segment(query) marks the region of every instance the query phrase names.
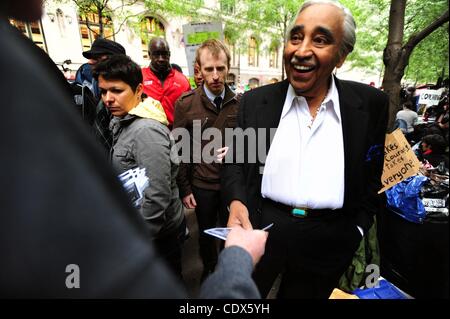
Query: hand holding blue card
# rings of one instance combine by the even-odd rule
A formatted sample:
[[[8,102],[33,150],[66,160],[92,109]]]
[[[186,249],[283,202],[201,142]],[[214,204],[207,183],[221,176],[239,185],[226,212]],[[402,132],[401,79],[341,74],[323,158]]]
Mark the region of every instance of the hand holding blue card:
[[[216,237],[225,241],[228,234],[231,230],[231,228],[227,228],[219,227],[217,228],[212,228],[204,230],[205,233],[212,236]],[[273,225],[273,223],[270,224],[260,230],[266,231],[270,229]]]

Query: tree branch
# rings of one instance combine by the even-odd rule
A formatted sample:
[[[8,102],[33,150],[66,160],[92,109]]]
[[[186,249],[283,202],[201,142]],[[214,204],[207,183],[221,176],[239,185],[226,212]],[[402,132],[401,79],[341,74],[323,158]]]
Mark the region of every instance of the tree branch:
[[[408,28],[411,24],[418,16],[423,14],[423,10],[425,6],[429,6],[430,5],[426,2],[422,3],[424,4],[418,4],[418,8],[416,9],[415,10],[413,14],[408,19],[405,23],[406,28]]]
[[[410,54],[414,48],[416,46],[425,38],[434,31],[445,23],[449,21],[449,12],[448,10],[436,20],[434,21],[420,32],[412,35],[404,46],[403,49]]]
[[[92,32],[97,35],[100,35],[98,32],[93,29],[91,29],[91,27],[87,18],[86,16],[85,23],[86,27]]]
[[[116,10],[121,9],[122,13],[123,12],[123,8],[126,6],[131,6],[138,2],[140,0],[130,0],[128,1],[122,1],[120,6],[111,9],[112,12],[116,12]]]
[[[120,24],[117,29],[118,30],[114,32],[113,35],[115,35],[119,32],[126,21],[128,21],[129,18],[142,15],[147,11],[145,9],[144,11],[134,14],[129,15],[123,18],[122,22]]]

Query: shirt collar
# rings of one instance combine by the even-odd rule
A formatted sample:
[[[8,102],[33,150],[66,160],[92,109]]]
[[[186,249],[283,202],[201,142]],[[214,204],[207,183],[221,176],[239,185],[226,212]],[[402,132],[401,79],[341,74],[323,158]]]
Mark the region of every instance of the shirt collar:
[[[212,93],[207,87],[206,85],[203,85],[203,88],[206,95],[211,102],[214,102],[214,100],[217,96]],[[224,100],[225,92],[225,88],[220,95],[217,95],[222,97],[222,100]]]
[[[293,105],[294,104],[294,100],[296,97],[296,96],[295,92],[291,84],[289,84],[287,92],[285,101],[282,112],[281,117],[282,119],[287,114]]]
[[[332,101],[332,105],[331,109],[335,112],[333,112],[339,122],[341,122],[341,116],[339,98],[339,93],[336,86],[334,77],[332,74],[332,78],[330,88],[326,98],[325,98],[324,102]],[[327,105],[331,105],[328,102]]]
[[[341,122],[341,116],[339,100],[339,94],[335,82],[334,76],[331,76],[331,81],[329,89],[327,94],[322,104],[326,107],[330,105],[330,109],[332,110],[336,117],[339,122]],[[294,98],[298,98],[306,103],[306,100],[301,96],[296,96],[293,86],[290,83],[288,89],[286,96],[286,99],[283,108],[282,112],[281,117],[282,118],[288,113],[294,104]],[[328,103],[331,101],[333,103]]]

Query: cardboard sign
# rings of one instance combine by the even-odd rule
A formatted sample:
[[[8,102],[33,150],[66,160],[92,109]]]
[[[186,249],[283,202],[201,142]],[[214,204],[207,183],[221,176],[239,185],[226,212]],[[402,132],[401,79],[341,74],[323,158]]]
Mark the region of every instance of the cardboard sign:
[[[438,105],[441,96],[442,90],[440,89],[438,90],[428,90],[422,91],[420,95],[418,104],[424,104],[428,106],[437,105]]]
[[[416,175],[419,171],[420,163],[400,129],[397,129],[391,133],[386,135],[384,154],[384,165],[381,180],[383,187],[378,193],[381,193],[409,177]]]
[[[205,41],[209,39],[215,39],[223,41],[223,37],[222,22],[206,22],[204,23],[192,23],[183,25],[183,29],[185,48],[186,55],[188,67],[189,76],[194,76],[194,64],[196,49]]]

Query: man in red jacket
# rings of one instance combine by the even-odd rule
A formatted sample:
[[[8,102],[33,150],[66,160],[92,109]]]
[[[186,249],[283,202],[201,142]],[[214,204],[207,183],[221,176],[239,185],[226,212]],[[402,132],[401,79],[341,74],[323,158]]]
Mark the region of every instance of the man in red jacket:
[[[174,105],[177,99],[185,92],[190,91],[190,84],[184,75],[171,67],[170,62],[170,52],[168,44],[166,40],[162,38],[153,38],[149,45],[149,52],[151,60],[150,66],[142,69],[143,77],[144,93],[149,96],[161,102],[169,122],[169,127],[172,127],[174,114]]]

